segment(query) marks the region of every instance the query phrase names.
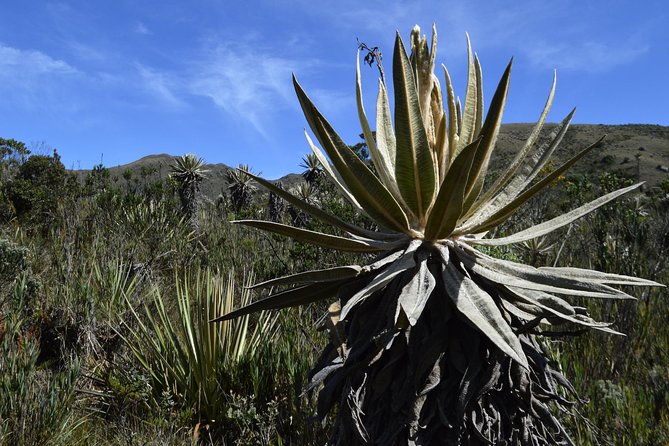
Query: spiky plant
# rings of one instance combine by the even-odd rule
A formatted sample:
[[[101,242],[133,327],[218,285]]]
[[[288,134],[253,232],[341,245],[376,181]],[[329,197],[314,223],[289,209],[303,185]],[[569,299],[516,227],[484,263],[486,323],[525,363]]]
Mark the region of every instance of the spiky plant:
[[[192,223],[194,227],[197,227],[197,210],[200,188],[202,182],[209,171],[204,168],[205,164],[203,159],[193,154],[185,154],[175,159],[175,164],[171,166],[171,171],[170,176],[177,182],[177,189],[183,213],[186,218]]]
[[[226,179],[230,193],[230,199],[234,212],[238,213],[250,206],[252,195],[256,188],[251,174],[251,169],[248,165],[240,164],[237,169],[229,169],[226,174]]]
[[[313,205],[317,203],[318,199],[316,189],[310,184],[306,182],[300,182],[295,187],[290,190],[291,193],[302,201]]]
[[[302,173],[303,177],[308,184],[312,186],[315,186],[318,180],[322,177],[323,173],[323,168],[319,159],[315,154],[311,153],[302,158],[302,162],[299,166],[305,169]]]
[[[270,222],[246,220],[237,223],[289,236],[327,248],[377,254],[367,266],[352,265],[300,273],[262,283],[256,287],[289,286],[219,319],[229,319],[255,311],[304,304],[322,299],[337,299],[330,309],[331,340],[314,369],[308,389],[318,389],[318,414],[322,418],[338,407],[331,444],[424,444],[513,444],[534,445],[573,444],[556,414],[567,409],[579,397],[541,345],[549,331],[590,328],[613,333],[608,324],[592,320],[585,309],[565,300],[573,296],[613,299],[633,298],[610,285],[649,286],[658,284],[643,279],[574,268],[538,268],[491,257],[476,247],[496,247],[537,238],[564,226],[640,185],[617,190],[553,219],[504,237],[490,237],[490,231],[506,221],[516,210],[596,146],[597,142],[542,178],[535,179],[567,130],[573,111],[556,127],[542,144],[538,138],[553,100],[555,80],[539,120],[516,157],[485,190],[484,180],[501,121],[509,84],[511,62],[506,68],[484,119],[481,68],[468,43],[468,82],[463,108],[455,98],[448,71],[444,68],[445,87],[443,91],[434,72],[437,32],[433,30],[431,48],[417,26],[411,33],[411,52],[409,56],[398,33],[393,58],[394,105],[393,127],[386,84],[380,80],[374,138],[363,107],[358,61],[356,91],[358,113],[376,175],[348,148],[294,79],[296,92],[308,123],[326,153],[306,138],[330,178],[353,205],[376,221],[381,230],[373,232],[346,223],[254,176],[257,181],[291,203],[343,232],[345,236],[319,233]]]
[[[289,191],[290,193],[302,201],[311,205],[316,205],[318,200],[315,187],[311,183],[305,182],[299,183]],[[298,227],[306,227],[309,220],[308,215],[302,210],[293,206],[289,206],[289,213],[292,225]]]
[[[284,200],[274,193],[270,191],[268,198],[268,217],[270,221],[277,222],[281,222],[283,213],[284,213],[285,204]],[[279,181],[274,184],[279,188],[283,190],[283,183]]]
[[[218,326],[206,323],[216,314],[232,310],[236,292],[236,282],[231,272],[226,279],[207,270],[204,274],[198,271],[192,283],[187,276],[176,282],[176,295],[177,311],[172,313],[168,307],[169,301],[157,288],[150,291],[152,296],[143,303],[143,309],[136,309],[126,296],[133,326],[127,325],[128,335],[121,337],[152,380],[151,404],[158,405],[165,391],[186,408],[192,408],[199,421],[214,421],[226,410],[226,394],[239,371],[238,363],[253,357],[259,346],[271,339],[276,329],[277,317],[264,311],[254,325],[247,316]],[[241,302],[250,302],[250,293],[246,288],[241,294]],[[244,283],[250,285],[252,280],[252,272]]]

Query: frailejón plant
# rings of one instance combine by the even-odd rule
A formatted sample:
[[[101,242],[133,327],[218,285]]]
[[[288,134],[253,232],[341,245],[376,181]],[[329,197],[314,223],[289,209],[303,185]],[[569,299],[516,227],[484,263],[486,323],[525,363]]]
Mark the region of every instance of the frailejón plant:
[[[244,164],[240,164],[237,169],[231,169],[226,172],[226,179],[228,186],[233,211],[237,213],[250,207],[252,195],[256,188],[253,180],[250,167]]]
[[[325,171],[350,202],[378,223],[379,231],[368,231],[344,222],[252,175],[255,180],[293,205],[340,230],[339,235],[324,234],[272,222],[249,220],[236,222],[328,248],[378,254],[367,266],[350,265],[295,274],[261,283],[256,288],[289,286],[219,319],[229,319],[255,311],[303,304],[322,299],[337,299],[329,311],[332,339],[314,370],[307,389],[318,389],[318,415],[324,418],[334,406],[338,407],[331,444],[352,445],[512,444],[533,445],[573,444],[556,414],[566,410],[579,396],[543,350],[542,327],[583,327],[616,333],[606,324],[592,320],[586,310],[567,301],[570,296],[628,300],[631,296],[611,285],[650,286],[656,283],[643,279],[574,268],[538,268],[490,257],[476,248],[525,242],[560,228],[640,185],[617,190],[553,219],[505,237],[490,237],[490,231],[506,221],[514,212],[595,147],[597,142],[542,178],[535,178],[567,132],[573,111],[542,141],[538,139],[553,99],[555,80],[540,118],[513,162],[485,189],[484,180],[501,122],[509,85],[511,62],[506,68],[484,118],[481,67],[468,42],[468,83],[463,107],[455,97],[448,71],[443,67],[444,87],[435,75],[436,31],[430,46],[417,26],[412,32],[409,56],[398,33],[395,43],[392,74],[394,85],[394,127],[385,82],[379,82],[374,138],[363,104],[358,60],[356,91],[358,114],[376,174],[352,152],[317,109],[295,79],[295,89],[306,118],[322,149],[306,138]]]
[[[302,158],[302,162],[299,166],[305,169],[302,173],[302,176],[309,185],[315,185],[319,179],[323,174],[323,168],[321,167],[321,163],[318,157],[314,153],[310,153]]]
[[[170,176],[176,181],[179,198],[184,216],[197,228],[197,211],[200,188],[200,186],[209,171],[205,167],[205,163],[203,159],[192,154],[186,154],[175,159],[175,164],[171,166],[171,172]]]

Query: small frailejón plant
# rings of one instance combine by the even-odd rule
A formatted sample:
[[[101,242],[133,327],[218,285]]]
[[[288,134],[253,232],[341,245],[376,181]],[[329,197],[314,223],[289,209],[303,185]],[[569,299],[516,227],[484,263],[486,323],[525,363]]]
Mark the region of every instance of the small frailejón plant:
[[[253,192],[256,190],[253,179],[254,175],[251,174],[251,169],[248,165],[240,164],[237,169],[231,169],[226,172],[226,179],[228,186],[233,212],[238,213],[246,209],[250,206]]]
[[[308,154],[302,158],[302,162],[299,166],[305,169],[302,173],[302,176],[307,183],[313,186],[316,185],[319,179],[323,174],[323,169],[320,161],[318,157],[312,153]]]
[[[183,213],[186,218],[191,222],[194,227],[197,227],[197,212],[200,186],[209,171],[203,167],[206,165],[203,159],[193,154],[186,154],[175,159],[175,164],[171,166],[171,171],[170,176],[177,182],[177,189]]]
[[[509,85],[511,63],[507,66],[484,118],[480,63],[469,46],[468,84],[463,108],[455,97],[448,72],[444,66],[445,89],[434,73],[437,32],[433,30],[431,47],[417,26],[411,33],[411,52],[408,56],[399,33],[395,42],[392,74],[394,85],[394,130],[385,80],[379,84],[374,138],[362,102],[359,61],[356,90],[358,114],[376,174],[348,148],[294,79],[296,92],[307,120],[322,149],[306,138],[325,171],[351,203],[378,223],[379,231],[368,231],[336,218],[251,174],[255,180],[293,205],[340,230],[339,235],[324,234],[272,222],[249,220],[236,222],[328,248],[378,254],[367,266],[351,265],[300,273],[260,283],[256,287],[288,287],[218,319],[229,319],[255,311],[299,305],[322,299],[334,299],[328,319],[332,339],[313,371],[307,390],[318,389],[318,415],[322,418],[337,406],[332,444],[349,445],[513,444],[532,445],[573,444],[556,414],[567,409],[579,396],[543,350],[544,336],[539,337],[545,325],[596,329],[613,333],[608,324],[594,321],[584,308],[572,305],[565,299],[574,296],[614,299],[633,298],[611,285],[650,286],[658,284],[643,279],[574,268],[538,268],[490,257],[475,247],[498,246],[527,241],[562,227],[640,185],[617,190],[553,219],[508,236],[492,238],[488,232],[507,220],[515,211],[596,146],[596,142],[541,179],[535,178],[563,138],[573,112],[541,143],[538,138],[553,100],[555,81],[539,119],[518,155],[488,188],[483,189],[488,163],[497,138]]]

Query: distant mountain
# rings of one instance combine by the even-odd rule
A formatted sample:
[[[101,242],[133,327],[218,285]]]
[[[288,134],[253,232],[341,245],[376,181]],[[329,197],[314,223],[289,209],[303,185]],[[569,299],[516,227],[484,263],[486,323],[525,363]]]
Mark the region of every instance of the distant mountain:
[[[160,179],[165,179],[169,175],[176,156],[165,154],[159,154],[146,156],[128,164],[112,167],[108,167],[112,180],[115,184],[123,186],[129,181],[133,181],[137,180],[141,183],[147,181],[151,182]],[[226,174],[231,167],[221,163],[216,164],[207,164],[206,167],[208,171],[201,187],[203,194],[212,199],[218,196],[223,190],[227,189]],[[289,174],[279,179],[287,189],[299,183],[302,179],[301,175],[297,174]],[[75,172],[82,178],[90,172],[89,170],[76,170]]]
[[[600,125],[578,124],[571,126],[553,157],[556,166],[605,135],[603,143],[575,165],[571,172],[581,174],[594,175],[603,170],[619,172],[634,179],[647,182],[647,187],[656,186],[663,181],[669,179],[669,126],[637,124],[617,125]],[[147,156],[128,164],[109,168],[112,177],[117,183],[124,184],[129,171],[131,178],[138,179],[146,178],[151,179],[166,178],[176,157],[165,154]],[[525,140],[531,131],[533,124],[506,124],[501,127],[496,150],[490,163],[492,173],[511,162],[515,153],[523,146]],[[231,168],[224,164],[209,164],[207,177],[202,186],[203,193],[213,199],[223,190],[227,189],[226,172]],[[299,174],[290,174],[279,179],[287,189],[303,180]],[[544,131],[545,136],[554,128],[556,124],[546,124]],[[76,171],[79,175],[84,176],[88,171]]]

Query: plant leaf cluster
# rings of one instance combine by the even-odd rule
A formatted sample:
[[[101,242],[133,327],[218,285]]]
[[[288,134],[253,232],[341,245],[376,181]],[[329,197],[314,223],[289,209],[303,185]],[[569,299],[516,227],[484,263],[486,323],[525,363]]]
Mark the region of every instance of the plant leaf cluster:
[[[304,115],[321,148],[306,134],[307,141],[326,174],[357,209],[376,221],[380,231],[371,231],[346,223],[254,175],[248,175],[292,205],[337,228],[345,236],[321,233],[267,221],[245,220],[236,222],[327,248],[378,255],[368,266],[355,265],[304,272],[258,284],[258,288],[282,284],[291,286],[217,319],[226,320],[256,311],[304,304],[323,299],[337,299],[330,318],[333,340],[314,369],[308,389],[320,387],[317,413],[323,418],[338,405],[332,444],[430,444],[438,438],[450,444],[573,444],[555,413],[554,406],[564,411],[578,398],[573,388],[545,354],[537,337],[545,326],[585,327],[615,333],[607,324],[590,319],[586,309],[569,303],[570,295],[602,299],[633,299],[611,285],[650,286],[658,284],[643,279],[574,268],[536,268],[491,257],[475,248],[524,242],[557,230],[635,188],[638,184],[616,190],[552,219],[507,236],[489,237],[490,233],[602,141],[597,141],[541,178],[537,178],[569,127],[573,111],[544,139],[539,138],[553,100],[555,79],[537,123],[512,163],[485,189],[484,181],[500,127],[509,87],[512,62],[507,65],[484,117],[482,68],[467,39],[468,77],[464,106],[456,99],[448,70],[443,66],[445,90],[434,73],[437,35],[434,28],[430,46],[417,26],[411,32],[411,51],[408,55],[400,35],[396,37],[393,60],[394,120],[384,79],[379,82],[375,138],[362,101],[359,61],[356,72],[356,94],[358,114],[375,172],[354,154],[316,107],[294,77],[294,85]]]

